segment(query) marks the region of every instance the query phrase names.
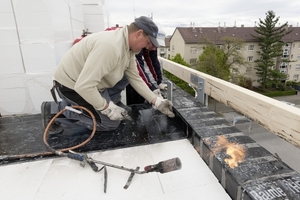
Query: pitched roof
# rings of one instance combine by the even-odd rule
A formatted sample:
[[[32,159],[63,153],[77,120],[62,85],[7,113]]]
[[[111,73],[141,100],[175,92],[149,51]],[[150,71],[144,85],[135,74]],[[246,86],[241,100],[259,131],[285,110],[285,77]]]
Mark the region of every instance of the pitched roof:
[[[209,39],[209,40],[213,41],[215,40],[217,44],[221,44],[223,43],[221,39],[221,38],[226,36],[229,37],[235,37],[241,39],[242,39],[247,42],[254,42],[258,41],[256,39],[251,36],[254,35],[258,35],[255,31],[255,27],[225,27],[227,28],[221,27],[177,27],[176,29],[178,30],[187,45],[188,44],[199,43],[200,39],[205,38]],[[300,41],[300,27],[293,27],[289,26],[286,30],[294,30],[288,35],[286,35],[282,38],[284,42],[287,42]]]

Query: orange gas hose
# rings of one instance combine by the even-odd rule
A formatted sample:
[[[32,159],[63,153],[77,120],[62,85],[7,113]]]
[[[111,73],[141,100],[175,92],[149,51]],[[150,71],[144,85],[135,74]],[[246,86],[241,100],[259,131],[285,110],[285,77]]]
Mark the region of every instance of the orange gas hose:
[[[84,145],[90,141],[94,135],[96,131],[96,119],[94,115],[91,111],[86,108],[82,106],[70,106],[71,108],[78,109],[82,109],[89,113],[89,114],[93,121],[93,130],[91,134],[85,141],[78,145],[70,147],[57,150],[55,150],[48,144],[47,140],[47,136],[49,129],[54,122],[56,118],[62,114],[63,112],[67,110],[67,108],[65,108],[56,114],[51,120],[48,124],[46,128],[45,129],[44,133],[43,140],[45,144],[48,148],[50,150],[54,153],[55,151],[59,151],[64,152],[62,151],[72,150],[80,147]]]
[[[47,137],[50,126],[54,123],[55,119],[59,116],[65,111],[68,109],[66,108],[65,108],[56,114],[50,121],[46,127],[43,136],[43,140],[48,149],[52,151],[48,152],[36,153],[27,154],[15,155],[10,155],[0,156],[0,162],[3,161],[7,161],[25,158],[32,158],[40,156],[44,156],[48,155],[57,154],[57,152],[61,152],[78,148],[84,145],[90,141],[94,135],[96,131],[96,119],[94,115],[91,111],[86,108],[82,106],[68,106],[75,109],[77,109],[75,108],[84,110],[89,114],[93,121],[93,129],[91,134],[90,137],[85,140],[85,141],[78,145],[70,147],[57,150],[53,149],[48,143],[47,141]]]

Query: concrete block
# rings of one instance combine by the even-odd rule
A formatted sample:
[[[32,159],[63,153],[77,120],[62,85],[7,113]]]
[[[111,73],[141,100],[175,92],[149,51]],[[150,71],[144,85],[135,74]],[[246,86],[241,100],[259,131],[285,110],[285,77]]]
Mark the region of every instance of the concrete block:
[[[0,41],[0,45],[19,45],[19,42],[17,33],[16,29],[0,29],[0,36],[1,34]]]
[[[71,19],[82,21],[83,21],[84,17],[83,19],[84,14],[83,7],[81,4],[76,4],[78,5],[74,5],[70,6],[70,13]]]
[[[61,29],[57,28],[53,30],[53,34],[54,42],[57,43],[63,43],[68,42],[72,43],[74,41],[72,32],[71,27],[72,26],[68,26],[66,27],[65,27]]]
[[[220,126],[228,124],[228,123],[225,119],[221,118],[214,118],[214,119],[203,121],[196,121],[198,120],[193,121],[189,121],[190,126],[195,128],[196,129],[200,128],[198,127],[213,126]]]
[[[214,155],[212,158],[212,167],[211,169],[214,174],[221,184],[222,183],[223,183],[222,185],[225,189],[225,183],[224,185],[225,179],[225,174],[224,170],[223,165]]]
[[[65,53],[72,47],[73,43],[74,42],[61,42],[59,43],[55,43],[54,46],[55,52],[54,50],[55,56],[55,64],[58,65],[58,64]]]
[[[21,43],[44,42],[49,42],[53,41],[53,27],[51,18],[48,12],[38,12],[30,13],[24,12],[26,13],[16,13],[16,16],[17,20],[20,39]]]
[[[7,75],[1,74],[0,83],[0,89],[2,90],[16,88],[21,87],[19,86],[23,85],[23,81],[21,77],[24,75],[22,74],[13,75],[5,74]],[[3,96],[5,96],[4,94]],[[2,98],[2,95],[1,96]]]
[[[3,115],[7,115],[16,113],[19,111],[24,109],[26,102],[26,91],[23,79],[19,76],[14,76],[8,75],[6,76],[1,76],[0,81],[0,86],[1,106],[0,104],[2,116]]]
[[[1,43],[0,48],[0,53],[1,51],[0,58],[0,63],[1,61],[0,70],[0,74],[7,74],[24,73],[24,71],[21,54],[20,53],[20,49],[19,44],[2,45]]]
[[[13,5],[15,13],[26,12],[47,12],[48,10],[47,5],[47,1],[33,0],[19,1],[21,0],[12,0]]]
[[[6,75],[0,74],[0,95],[1,97],[0,112],[3,116],[6,115],[12,115],[17,113],[28,114],[36,113],[40,113],[40,106],[43,101],[52,101],[50,90],[52,86],[52,81],[53,73],[46,73],[44,74],[22,74]]]
[[[75,20],[72,19],[71,21],[73,30],[72,31],[72,38],[73,42],[74,40],[82,35],[82,32],[85,28],[84,22],[83,21],[79,21]]]
[[[292,174],[290,175],[284,176],[274,178],[272,177],[266,180],[256,180],[251,182],[244,185],[244,192],[246,197],[247,195],[249,199],[300,199],[300,175],[298,174]]]
[[[70,15],[69,8],[73,7],[79,1],[77,0],[68,1],[66,0],[47,0],[49,1],[44,1],[47,8],[47,11],[55,15],[59,15],[61,16],[68,17]]]
[[[86,4],[104,4],[105,0],[103,3],[103,0],[80,0],[83,5]]]
[[[183,117],[187,120],[201,120],[205,121],[208,118],[215,118],[220,117],[217,114],[211,111],[210,111],[208,107],[200,107],[194,106],[196,107],[182,108],[178,108],[177,110],[182,116]]]
[[[84,22],[87,23],[97,23],[95,24],[99,23],[103,21],[104,17],[102,14],[99,14],[95,15],[84,15]]]
[[[52,88],[53,78],[53,74],[51,73],[43,73],[38,75],[34,74],[30,75],[27,76],[27,83],[28,93],[31,99],[27,99],[27,103],[30,103],[32,107],[30,108],[33,110],[29,111],[35,113],[39,113],[41,112],[40,108],[43,101],[53,101],[53,99],[51,95],[50,90]]]
[[[85,23],[85,29],[86,29],[90,30],[88,31],[93,33],[105,30],[106,27],[104,27],[104,24],[100,22],[98,23]]]
[[[69,5],[72,6],[79,7],[80,6],[81,8],[82,4],[82,0],[73,0],[72,2],[68,1],[65,2],[69,2]]]
[[[70,23],[70,19],[69,2],[55,0],[57,1],[44,1],[44,3],[37,3],[37,5],[40,9],[31,8],[31,7],[27,5],[23,7],[18,3],[16,3],[16,7],[21,7],[16,10],[16,17],[18,25],[20,35],[20,39],[21,43],[42,43],[58,41],[73,40],[72,35],[72,27]],[[29,3],[34,4],[36,1],[30,1]],[[37,2],[42,2],[41,0]]]
[[[213,155],[212,151],[208,148],[207,144],[203,142],[200,142],[200,148],[201,148],[200,152],[201,152],[200,154],[205,163],[212,169],[213,167]]]
[[[242,132],[220,116],[212,114],[208,111],[205,111],[205,106],[198,103],[181,94],[183,93],[178,89],[173,91],[173,95],[176,96],[174,104],[175,109],[180,117],[193,129],[192,139],[194,147],[200,155],[204,161],[209,167],[232,199],[237,200],[286,199],[299,199],[300,195],[300,175],[280,160],[279,160],[268,151]],[[246,150],[245,158],[237,167],[231,168],[224,160],[229,157],[226,153],[224,148],[216,152],[213,148],[218,139],[222,135],[231,143],[236,143],[242,145]]]
[[[282,168],[280,170],[276,171],[273,164],[271,163],[261,163],[257,165],[256,164],[249,166],[249,170],[250,168],[252,172],[259,170],[262,174],[264,174],[259,177],[256,176],[256,173],[252,173],[252,179],[242,183],[234,174],[229,172],[230,171],[226,171],[226,186],[225,188],[232,197],[233,199],[237,199],[238,200],[242,198],[243,194],[244,193],[248,193],[250,197],[252,195],[251,199],[259,200],[258,196],[253,194],[253,189],[254,187],[257,192],[257,187],[259,187],[260,183],[263,185],[271,180],[278,182],[282,177],[291,175],[295,176],[299,176],[300,175],[296,173],[285,165],[286,164],[281,163],[281,165],[278,163]],[[286,189],[286,191],[290,190],[291,188],[284,188],[281,184],[280,190],[284,190]],[[293,195],[285,195],[291,198],[286,198],[288,199],[292,199]],[[297,191],[298,195],[300,194],[300,191]],[[286,193],[290,193],[292,191],[290,191]],[[267,171],[267,170],[271,170],[272,171]],[[246,187],[243,185],[247,185]],[[243,190],[247,188],[245,191]],[[277,198],[280,199],[282,198]]]
[[[25,69],[27,73],[38,73],[49,72],[53,72],[56,66],[55,58],[55,54],[54,43],[44,43],[40,44],[21,44],[21,47],[23,55],[24,64],[27,68]]]
[[[18,112],[22,111],[23,113],[26,103],[24,96],[25,98],[26,94],[26,91],[23,89],[25,88],[15,88],[10,90],[2,89],[0,90],[1,98],[4,98],[2,99],[1,100],[1,111],[2,115],[11,115]]]
[[[46,27],[42,28],[38,27],[36,28],[20,28],[19,30],[20,42],[24,44],[25,43],[29,44],[32,43],[48,43],[53,42],[55,41],[53,37],[53,27]]]
[[[14,16],[12,12],[2,12],[4,13],[0,13],[0,30],[12,29],[16,29],[16,26]]]
[[[282,162],[277,160],[274,156],[262,147],[258,147],[254,148],[248,148],[246,152],[246,156],[243,162],[234,168],[230,168],[223,160],[228,157],[224,152],[220,152],[215,154],[213,161],[213,171],[217,178],[223,183],[226,190],[232,198],[237,200],[241,199],[242,191],[242,186],[246,183],[251,182],[255,180],[263,180],[269,177],[280,176],[284,174],[288,174],[293,173],[292,169]]]
[[[0,9],[0,13],[11,13],[13,12],[12,7],[11,0],[2,0],[1,3]]]
[[[102,5],[83,5],[82,8],[84,15],[96,15],[103,14],[104,8],[104,6]]]
[[[241,200],[237,197],[239,196],[238,193],[241,189],[241,187],[234,177],[230,173],[226,173],[225,184],[225,189],[230,196],[233,200]]]
[[[53,41],[56,42],[65,42],[69,41],[70,42],[74,40],[72,35],[73,23],[71,25],[70,20],[73,21],[68,17],[54,16],[56,17],[52,17],[53,23],[52,29],[52,33]]]
[[[224,135],[224,133],[229,134],[234,134],[241,133],[241,131],[237,129],[237,128],[227,124],[222,124],[220,125],[216,125],[208,127],[197,127],[195,130],[197,135],[202,138],[205,138],[213,136]],[[226,132],[223,132],[224,131]]]

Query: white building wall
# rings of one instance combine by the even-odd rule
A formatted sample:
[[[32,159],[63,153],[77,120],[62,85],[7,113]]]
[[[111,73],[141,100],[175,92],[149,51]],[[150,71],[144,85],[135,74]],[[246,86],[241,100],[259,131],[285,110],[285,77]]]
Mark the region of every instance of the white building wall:
[[[294,81],[299,82],[300,80],[300,70],[298,66],[300,66],[300,43],[299,41],[295,41],[295,42],[291,44],[290,60],[294,61],[293,62],[289,62],[287,70],[289,75],[288,80],[290,81]],[[299,77],[298,78],[298,79],[295,78]]]
[[[170,41],[170,59],[173,59],[176,55],[177,54],[179,53],[184,59],[185,55],[185,43],[181,35],[177,29],[174,32]]]
[[[87,7],[83,6],[81,0],[1,0],[0,3],[0,97],[0,112],[2,115],[21,114],[29,114],[40,113],[40,106],[43,101],[47,100],[51,101],[52,97],[49,90],[52,86],[52,78],[55,68],[63,55],[72,45],[75,38],[81,36],[82,30],[90,24],[94,24],[92,19],[85,24],[84,10],[87,13],[93,13],[100,12],[99,16],[103,16],[97,19],[97,24],[103,24],[98,30],[103,30],[104,25],[104,17],[102,12],[105,5],[98,5],[99,1],[94,1],[94,4]]]

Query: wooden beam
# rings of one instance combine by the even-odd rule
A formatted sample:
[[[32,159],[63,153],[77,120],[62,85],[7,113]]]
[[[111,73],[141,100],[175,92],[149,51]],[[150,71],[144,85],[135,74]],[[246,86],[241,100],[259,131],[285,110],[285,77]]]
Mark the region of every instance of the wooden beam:
[[[279,101],[260,94],[236,85],[209,75],[187,67],[163,58],[159,57],[161,63],[164,70],[166,70],[184,81],[198,87],[191,82],[191,74],[205,79],[205,88],[204,90],[207,95],[243,114],[265,128],[297,147],[300,148],[300,111],[298,108],[291,106]]]

